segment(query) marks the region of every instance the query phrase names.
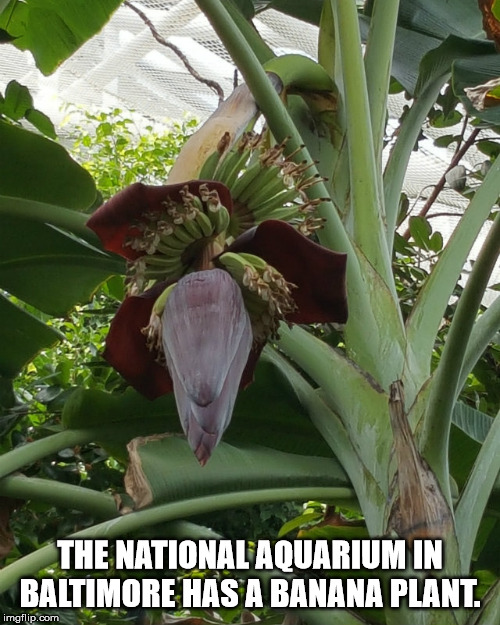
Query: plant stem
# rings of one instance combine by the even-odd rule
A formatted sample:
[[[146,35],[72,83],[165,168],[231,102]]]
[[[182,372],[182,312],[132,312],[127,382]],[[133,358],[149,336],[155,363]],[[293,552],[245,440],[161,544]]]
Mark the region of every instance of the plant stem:
[[[274,363],[276,367],[282,370],[293,387],[300,401],[307,411],[312,422],[328,444],[348,475],[355,489],[369,532],[374,536],[383,534],[385,530],[384,503],[384,496],[376,481],[364,465],[355,441],[351,440],[351,435],[336,412],[330,407],[321,392],[311,386],[302,376],[281,354],[270,348],[265,348],[263,357]]]
[[[92,429],[80,429],[76,430],[65,430],[38,440],[16,448],[0,456],[0,479],[49,455],[56,453],[62,449],[91,442],[96,437],[96,431]]]
[[[118,516],[116,502],[112,496],[86,488],[56,481],[37,478],[30,478],[23,475],[11,475],[0,480],[0,495],[22,499],[40,501],[61,507],[84,511],[90,515],[105,519],[113,518]]]
[[[387,99],[390,79],[398,13],[400,0],[376,0],[374,3],[365,53],[365,62],[367,86],[370,108],[374,150],[377,167],[381,169],[381,161],[387,114]]]
[[[458,386],[468,342],[481,301],[500,252],[500,215],[496,216],[472,270],[459,302],[449,330],[439,364],[433,377],[427,410],[424,420],[422,439],[422,453],[434,471],[451,505],[448,475],[448,446],[452,412],[458,390]]]
[[[337,83],[337,78],[338,64],[336,63],[337,55],[337,41],[335,23],[332,4],[331,2],[324,2],[321,15],[318,38],[318,61],[324,68],[333,80]]]
[[[260,36],[253,24],[246,19],[232,0],[221,0],[221,2],[229,14],[236,25],[240,30],[243,37],[248,43],[257,57],[260,63],[264,63],[272,58],[276,56],[273,51]]]
[[[398,135],[390,154],[384,174],[385,206],[387,226],[387,233],[389,250],[392,252],[393,243],[399,209],[400,196],[410,157],[420,133],[428,112],[438,96],[448,77],[446,76],[438,79],[429,85],[414,101],[408,113],[401,124]]]
[[[153,525],[187,517],[238,507],[281,501],[301,501],[315,499],[321,501],[349,498],[353,495],[351,489],[322,487],[314,488],[300,487],[298,488],[288,488],[264,489],[260,491],[241,491],[229,493],[223,493],[160,505],[156,507],[138,511],[101,523],[69,535],[67,538],[110,539],[121,537]],[[57,562],[58,550],[53,543],[37,550],[5,567],[0,572],[0,593],[4,592],[21,578],[34,576],[39,570]]]
[[[332,0],[338,24],[338,37],[343,75],[350,170],[351,192],[351,209],[353,228],[353,238],[362,251],[389,287],[396,301],[397,298],[384,224],[384,200],[381,187],[382,183],[376,165],[365,71],[363,60],[356,2],[352,0]]]
[[[365,501],[370,501],[372,506],[378,506],[378,510],[374,515],[376,522],[372,521],[371,530],[377,524],[378,531],[384,533],[381,520],[388,495],[390,478],[387,470],[392,448],[392,434],[390,428],[388,409],[388,396],[379,388],[340,352],[331,348],[324,342],[296,326],[292,330],[282,325],[280,331],[279,348],[302,368],[320,387],[326,404],[340,419],[352,446],[355,450],[359,464],[357,476],[346,466],[350,479],[362,489],[355,488],[362,506],[363,492],[370,491]],[[377,447],[377,457],[369,452]],[[371,480],[376,484],[376,489],[371,491]],[[332,446],[336,454],[340,451]],[[364,490],[360,483],[360,478],[364,484]]]

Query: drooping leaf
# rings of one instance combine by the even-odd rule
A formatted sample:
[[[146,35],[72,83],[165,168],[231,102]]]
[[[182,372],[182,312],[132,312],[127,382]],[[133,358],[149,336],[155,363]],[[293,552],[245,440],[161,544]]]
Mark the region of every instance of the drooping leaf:
[[[420,64],[418,81],[415,86],[415,97],[423,92],[428,85],[441,77],[443,78],[449,75],[455,62],[460,59],[474,59],[474,63],[481,65],[485,57],[491,54],[491,45],[486,42],[467,40],[453,35],[448,37],[437,47],[428,52],[422,59]]]
[[[458,401],[455,405],[452,418],[454,424],[464,432],[471,438],[479,443],[483,443],[487,436],[493,422],[493,418],[486,414],[469,406],[462,401]]]
[[[29,122],[38,130],[43,134],[48,137],[52,139],[56,139],[56,133],[55,128],[52,122],[49,117],[42,112],[36,109],[28,109],[25,114],[25,119]]]
[[[1,219],[0,240],[0,287],[22,300],[51,315],[64,315],[77,303],[82,303],[88,300],[97,286],[113,273],[119,272],[122,268],[121,262],[94,248],[53,228],[49,225],[25,218],[12,217],[4,214]],[[34,205],[42,210],[44,205]]]
[[[201,493],[205,495],[224,492],[282,487],[311,487],[311,493],[317,487],[347,487],[349,483],[343,471],[334,459],[284,453],[265,447],[251,447],[237,448],[223,442],[215,449],[206,467],[200,467],[185,441],[176,436],[166,435],[136,439],[129,444],[130,463],[125,482],[128,492],[140,507],[150,504],[191,498]]]
[[[476,2],[472,2],[461,0],[448,0],[444,3],[437,3],[430,0],[401,0],[398,23],[407,28],[443,39],[452,34],[463,37],[474,38],[482,33],[482,16]]]
[[[264,444],[282,452],[330,457],[331,451],[322,437],[312,425],[298,399],[291,385],[278,368],[269,362],[259,361],[256,371],[255,381],[238,396],[231,423],[224,435],[224,440],[234,446]],[[80,388],[74,391],[64,405],[62,417],[64,427],[74,429],[100,427],[98,439],[106,449],[121,459],[125,459],[125,445],[131,438],[168,432],[181,434],[181,428],[176,409],[173,393],[152,401],[147,399],[131,388],[122,393],[108,393],[96,390]]]
[[[85,209],[92,205],[96,198],[96,188],[90,175],[72,159],[63,147],[46,138],[17,126],[0,121],[0,172],[0,195],[26,198],[79,210]]]
[[[481,58],[479,64],[475,58],[465,58],[459,59],[454,63],[453,72],[453,85],[454,91],[468,112],[485,121],[496,124],[500,123],[500,106],[480,106],[479,101],[469,94],[482,89],[486,89],[485,98],[488,93],[487,83],[492,80],[497,79],[500,74],[500,55],[496,54],[490,54]]]

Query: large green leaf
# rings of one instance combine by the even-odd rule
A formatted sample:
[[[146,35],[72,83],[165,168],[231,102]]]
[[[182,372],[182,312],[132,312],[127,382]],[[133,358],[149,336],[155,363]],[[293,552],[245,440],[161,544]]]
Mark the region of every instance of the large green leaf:
[[[307,454],[327,457],[332,455],[328,446],[312,425],[289,383],[278,369],[268,362],[260,361],[257,367],[255,381],[245,390],[240,393],[234,410],[231,423],[223,439],[233,445],[265,445],[284,452]],[[102,391],[80,389],[74,392],[64,406],[63,423],[66,428],[91,428],[102,425],[102,433],[99,440],[107,445],[114,442],[116,449],[121,447],[120,456],[123,456],[123,444],[135,436],[167,432],[182,433],[172,393],[151,402],[129,387],[125,393],[106,393]]]
[[[399,23],[406,28],[443,39],[452,34],[463,37],[472,38],[485,37],[482,28],[482,15],[475,0],[448,0],[444,2],[436,2],[432,0],[400,0]]]
[[[16,4],[13,12],[5,11],[0,17],[0,28],[4,29],[12,36],[16,37],[14,45],[22,50],[31,50],[38,68],[46,75],[51,73],[83,44],[101,29],[123,0],[30,0],[26,3],[19,0]]]
[[[77,303],[88,301],[95,288],[113,273],[119,272],[123,267],[121,262],[81,241],[66,234],[45,223],[4,214],[0,212],[1,217],[0,242],[0,287],[20,299],[51,315],[63,315]],[[44,205],[36,205],[43,209]]]
[[[0,293],[0,317],[1,321],[0,328],[0,376],[11,378],[18,374],[22,367],[38,353],[41,349],[46,348],[56,343],[61,338],[60,334],[37,319],[12,303]]]
[[[205,467],[199,465],[186,441],[176,436],[168,436],[134,440],[130,446],[132,450],[126,483],[130,494],[140,507],[152,502],[156,504],[186,499],[200,495],[282,487],[287,488],[311,487],[311,497],[315,488],[339,487],[339,497],[348,498],[354,493],[348,491],[349,483],[344,471],[335,459],[285,453],[266,447],[248,447],[240,448],[224,443],[219,444]]]
[[[16,126],[0,121],[0,195],[20,197],[79,210],[88,209],[96,201],[96,188],[90,174],[74,161],[63,147],[45,137]]]
[[[446,77],[452,70],[454,62],[461,63],[460,59],[466,59],[466,63],[480,72],[489,65],[485,55],[493,55],[494,49],[492,42],[487,41],[482,28],[482,17],[477,3],[463,0],[452,0],[444,3],[431,0],[401,0],[392,66],[392,74],[405,88],[410,94],[419,94],[431,83],[441,76]],[[370,19],[366,16],[360,16],[360,26],[364,39],[368,37]],[[370,6],[374,3],[369,1],[367,15],[371,14]]]
[[[438,47],[431,50],[423,57],[420,64],[418,80],[415,86],[415,96],[417,97],[436,79],[448,77],[452,69],[453,63],[459,59],[466,59],[471,62],[476,66],[482,67],[483,65],[491,55],[492,49],[492,45],[488,42],[468,40],[452,35],[444,40]]]
[[[462,401],[458,401],[455,405],[452,416],[454,424],[467,434],[471,438],[479,443],[483,443],[487,436],[493,422],[493,418],[486,414],[469,406]]]

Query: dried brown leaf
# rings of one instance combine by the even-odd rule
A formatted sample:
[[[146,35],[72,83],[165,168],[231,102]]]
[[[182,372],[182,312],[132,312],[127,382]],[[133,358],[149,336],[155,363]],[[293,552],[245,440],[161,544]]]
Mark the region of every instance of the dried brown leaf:
[[[453,532],[452,515],[434,474],[417,449],[404,409],[404,399],[402,382],[396,381],[391,386],[389,409],[394,439],[394,446],[397,463],[396,485],[398,493],[393,505],[389,522],[389,529],[393,529],[401,537],[407,539],[410,545],[414,539],[435,538],[444,538]]]
[[[495,78],[485,83],[473,87],[465,88],[464,89],[466,95],[476,109],[480,111],[491,107],[500,105],[500,98],[493,90],[500,87],[500,78]]]
[[[129,455],[129,464],[126,471],[124,479],[125,488],[127,493],[134,501],[137,509],[147,506],[152,502],[153,496],[150,484],[143,470],[139,449],[143,446],[152,441],[156,441],[172,435],[170,434],[158,434],[149,436],[133,438],[128,444],[127,448]]]

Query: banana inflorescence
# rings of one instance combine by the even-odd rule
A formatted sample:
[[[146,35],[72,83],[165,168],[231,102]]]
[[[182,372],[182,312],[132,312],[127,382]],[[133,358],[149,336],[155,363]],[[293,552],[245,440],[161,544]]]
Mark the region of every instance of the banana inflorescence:
[[[129,288],[131,292],[141,292],[153,282],[176,280],[189,270],[197,268],[191,266],[201,248],[219,237],[223,238],[230,221],[230,216],[226,207],[221,204],[218,192],[207,184],[199,186],[199,197],[190,192],[187,185],[181,192],[182,202],[176,202],[167,197],[162,203],[162,210],[147,213],[144,220],[134,225],[133,234],[127,241],[127,245],[141,254],[131,265],[129,273]]]
[[[250,316],[255,343],[262,343],[271,337],[276,337],[280,321],[297,308],[291,294],[294,285],[286,281],[281,273],[261,258],[252,254],[242,253],[226,252],[219,256],[217,263],[228,272],[239,285],[241,289],[246,308]]]

